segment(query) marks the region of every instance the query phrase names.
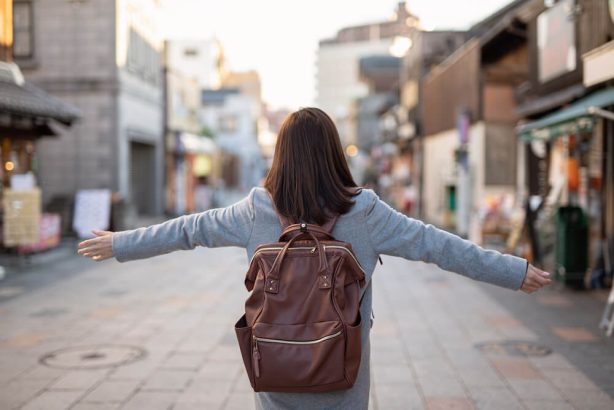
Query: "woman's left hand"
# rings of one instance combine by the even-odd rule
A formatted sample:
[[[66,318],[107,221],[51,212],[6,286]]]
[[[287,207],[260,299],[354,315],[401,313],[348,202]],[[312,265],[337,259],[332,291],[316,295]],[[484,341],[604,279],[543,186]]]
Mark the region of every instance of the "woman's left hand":
[[[97,236],[91,239],[85,240],[79,243],[78,254],[88,257],[95,261],[101,261],[113,257],[112,242],[112,238],[113,232],[107,231],[93,230],[92,232]]]
[[[547,285],[550,285],[552,281],[549,273],[541,270],[532,265],[529,264],[526,275],[520,290],[524,292],[529,294],[534,292]]]

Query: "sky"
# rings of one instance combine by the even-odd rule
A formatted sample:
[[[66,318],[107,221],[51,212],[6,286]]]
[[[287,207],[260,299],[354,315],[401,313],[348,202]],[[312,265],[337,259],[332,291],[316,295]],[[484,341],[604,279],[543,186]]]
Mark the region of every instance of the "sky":
[[[316,92],[315,66],[317,46],[320,39],[333,37],[338,30],[346,26],[386,20],[391,17],[398,4],[396,0],[187,0],[162,0],[164,38],[206,38],[217,37],[222,43],[229,68],[233,70],[257,69],[261,78],[263,99],[273,108],[296,108],[313,104]],[[419,17],[422,25],[427,29],[465,29],[512,0],[409,0],[407,4],[411,12]]]

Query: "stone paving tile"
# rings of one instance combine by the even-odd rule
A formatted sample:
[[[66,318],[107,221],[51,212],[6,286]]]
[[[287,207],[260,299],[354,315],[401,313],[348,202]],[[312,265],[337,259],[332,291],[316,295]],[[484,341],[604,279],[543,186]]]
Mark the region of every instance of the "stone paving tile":
[[[466,386],[478,386],[505,387],[505,383],[493,368],[484,366],[477,366],[473,367],[465,367],[457,368],[459,377]]]
[[[401,384],[379,384],[375,383],[373,387],[375,392],[375,408],[382,410],[403,410],[424,409],[423,401],[416,387],[412,384],[405,385]]]
[[[471,410],[475,409],[475,405],[472,399],[464,397],[427,397],[426,401],[428,410]]]
[[[243,362],[237,361],[230,362],[222,362],[208,361],[204,363],[199,371],[195,374],[194,379],[211,380],[225,381],[226,380],[234,380],[238,377],[239,373],[243,368]]]
[[[228,398],[225,404],[222,408],[225,410],[249,410],[255,408],[255,401],[253,392],[248,393],[242,392],[232,392]]]
[[[22,405],[43,391],[49,383],[49,380],[43,379],[33,379],[31,380],[18,380],[0,386],[0,400],[1,408],[13,409]]]
[[[121,403],[100,403],[84,402],[80,402],[70,408],[70,410],[117,410],[121,409]]]
[[[160,369],[154,371],[142,387],[142,390],[183,390],[195,376],[195,372],[182,370],[176,370]]]
[[[536,300],[541,304],[547,306],[564,307],[568,307],[572,306],[571,301],[566,297],[562,295],[552,294],[546,294],[542,295],[536,295]]]
[[[109,375],[109,379],[116,379],[120,380],[125,379],[132,379],[143,380],[147,378],[154,372],[158,365],[152,361],[150,356],[143,361],[139,361],[129,364],[121,366],[113,370]]]
[[[374,381],[379,384],[411,384],[416,383],[409,367],[404,365],[387,365],[385,366],[378,366],[373,369],[372,374]]]
[[[565,401],[559,401],[537,400],[526,400],[522,403],[530,410],[576,410],[572,405]]]
[[[189,397],[203,397],[212,396],[219,397],[217,396],[226,397],[233,389],[233,381],[218,381],[195,379],[189,385],[182,393],[183,396]]]
[[[559,337],[564,340],[570,342],[595,342],[599,340],[597,336],[594,333],[583,327],[570,327],[554,326],[552,328],[552,332]]]
[[[541,370],[554,369],[575,369],[575,367],[564,357],[558,353],[554,352],[546,356],[540,357],[529,357],[528,359],[534,367]]]
[[[508,379],[543,379],[543,375],[539,371],[535,369],[529,361],[523,358],[491,358],[491,362],[495,369],[502,375]]]
[[[480,410],[524,410],[525,408],[514,394],[507,387],[501,387],[469,386],[471,396],[474,401],[476,408]]]
[[[86,390],[103,380],[109,372],[108,368],[100,370],[72,370],[67,372],[52,383],[49,387],[50,389],[73,390]]]
[[[125,405],[120,408],[123,410],[167,410],[171,408],[176,401],[179,393],[169,391],[165,392],[155,391],[140,391],[131,397]]]
[[[562,390],[570,388],[574,389],[593,390],[598,391],[599,389],[590,379],[580,372],[570,369],[546,369],[542,371],[545,378],[554,386]]]
[[[83,402],[122,402],[129,398],[138,388],[143,383],[138,380],[105,380],[97,386],[84,397]]]
[[[549,400],[560,401],[564,399],[559,390],[551,386],[551,384],[544,380],[533,380],[511,379],[508,381],[515,393],[524,400]]]
[[[39,379],[54,380],[65,374],[66,370],[59,369],[55,368],[51,368],[43,365],[37,364],[19,376],[19,380],[28,380]]]
[[[601,391],[577,389],[573,388],[567,388],[560,391],[567,401],[580,410],[610,410],[614,409],[614,400],[608,395]]]
[[[173,352],[167,357],[161,365],[162,368],[174,369],[195,370],[199,369],[203,364],[206,359],[204,354],[194,353],[183,353]]]
[[[230,394],[232,385],[231,383],[223,383],[211,381],[194,381],[187,389],[178,396],[174,409],[198,409],[196,408],[207,409],[211,408],[213,409],[222,408]]]
[[[21,410],[63,410],[67,409],[83,395],[83,391],[46,391],[27,403]]]

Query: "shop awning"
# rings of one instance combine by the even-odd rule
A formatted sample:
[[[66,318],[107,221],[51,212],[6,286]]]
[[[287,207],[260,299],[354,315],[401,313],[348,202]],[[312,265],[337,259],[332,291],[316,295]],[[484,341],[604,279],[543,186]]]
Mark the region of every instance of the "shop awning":
[[[81,111],[76,107],[50,95],[36,86],[25,81],[18,66],[13,63],[0,62],[0,114],[22,118],[26,118],[36,120],[38,125],[42,122],[48,120],[54,120],[68,126],[81,117]]]
[[[560,136],[592,131],[595,121],[593,107],[598,108],[614,105],[614,88],[609,88],[594,93],[576,101],[567,107],[559,110],[538,120],[521,125],[517,128],[517,132],[523,141],[541,140],[550,140]]]
[[[201,154],[210,155],[214,154],[217,148],[216,144],[211,139],[206,137],[184,132],[181,132],[179,136],[180,147],[176,150],[183,153],[185,152],[193,154]]]

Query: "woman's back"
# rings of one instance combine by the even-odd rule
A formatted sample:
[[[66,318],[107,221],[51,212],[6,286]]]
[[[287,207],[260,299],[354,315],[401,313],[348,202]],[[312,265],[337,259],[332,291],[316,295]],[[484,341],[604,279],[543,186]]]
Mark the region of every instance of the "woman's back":
[[[470,278],[515,290],[522,289],[530,293],[549,283],[548,274],[529,267],[527,260],[479,247],[459,237],[401,214],[380,200],[372,190],[365,189],[354,191],[355,183],[347,165],[338,133],[330,117],[317,108],[304,108],[290,115],[284,122],[278,136],[273,163],[263,188],[253,188],[246,198],[228,207],[180,217],[161,224],[124,232],[95,232],[100,237],[80,243],[80,253],[99,261],[113,256],[120,262],[151,257],[177,250],[203,246],[208,247],[237,246],[245,248],[249,260],[259,245],[278,241],[281,231],[279,213],[291,221],[323,224],[331,213],[340,214],[332,232],[336,240],[350,243],[366,275],[366,285],[361,292],[360,312],[362,317],[362,357],[357,380],[352,388],[328,393],[257,393],[257,402],[262,408],[367,409],[369,394],[369,336],[371,320],[373,270],[380,254],[396,256],[411,260],[427,262]],[[237,272],[237,287],[243,283],[243,272]]]

